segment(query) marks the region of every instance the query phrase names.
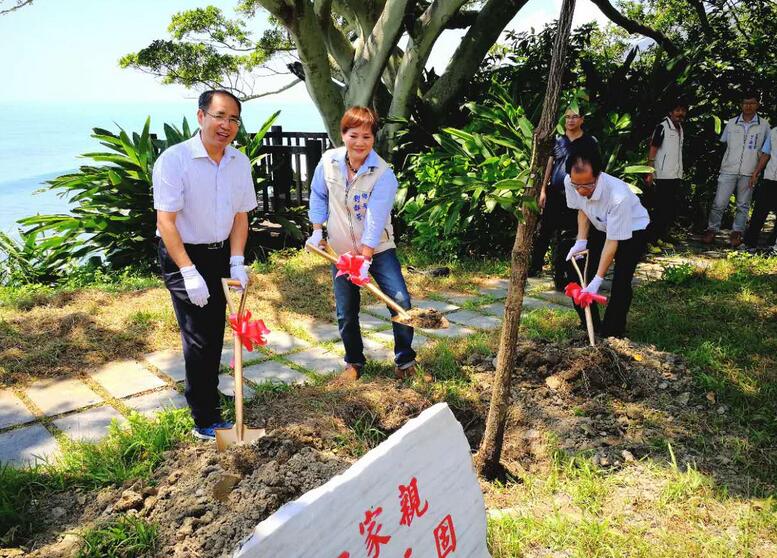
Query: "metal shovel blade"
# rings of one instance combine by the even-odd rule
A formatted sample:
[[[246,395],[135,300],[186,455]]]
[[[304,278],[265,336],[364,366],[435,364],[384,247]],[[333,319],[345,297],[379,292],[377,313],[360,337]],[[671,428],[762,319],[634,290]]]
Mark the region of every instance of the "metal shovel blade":
[[[216,443],[218,452],[224,452],[228,447],[236,445],[250,444],[255,441],[260,439],[266,435],[265,428],[250,428],[243,425],[241,433],[237,424],[230,428],[221,428],[215,429],[216,439]]]

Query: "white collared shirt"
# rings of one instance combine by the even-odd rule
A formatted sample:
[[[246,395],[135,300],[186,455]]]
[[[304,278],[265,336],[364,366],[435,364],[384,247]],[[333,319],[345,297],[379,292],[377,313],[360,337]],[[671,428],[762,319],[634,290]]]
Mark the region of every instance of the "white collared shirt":
[[[596,187],[590,199],[580,195],[571,184],[571,179],[569,175],[565,178],[565,191],[568,208],[582,210],[596,229],[605,233],[608,240],[626,240],[631,238],[633,231],[646,229],[649,222],[648,212],[641,204],[639,200],[626,183],[612,176],[602,172],[597,179]]]
[[[224,156],[218,165],[209,157],[198,132],[192,138],[166,149],[157,160],[153,169],[153,187],[154,209],[177,213],[176,226],[184,243],[195,244],[205,244],[227,240],[231,231],[235,215],[240,212],[246,212],[258,207],[249,158],[232,146],[226,147]],[[157,236],[161,236],[157,229]]]

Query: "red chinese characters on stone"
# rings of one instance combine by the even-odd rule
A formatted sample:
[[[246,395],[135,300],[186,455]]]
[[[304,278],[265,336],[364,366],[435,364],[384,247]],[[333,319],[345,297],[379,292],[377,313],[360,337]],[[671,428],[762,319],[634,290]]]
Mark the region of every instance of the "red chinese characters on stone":
[[[450,514],[448,514],[434,530],[434,534],[438,558],[444,558],[456,550],[456,537],[453,522]]]
[[[410,526],[415,516],[422,517],[426,512],[428,508],[428,502],[424,501],[423,509],[421,506],[417,483],[417,479],[413,477],[408,485],[399,485],[399,494],[402,517],[401,516],[400,525]]]
[[[391,537],[379,535],[383,524],[377,524],[376,519],[383,511],[380,506],[373,511],[369,510],[365,511],[365,520],[359,524],[359,531],[361,535],[365,536],[365,545],[369,558],[379,558],[380,554],[381,546],[387,544]]]

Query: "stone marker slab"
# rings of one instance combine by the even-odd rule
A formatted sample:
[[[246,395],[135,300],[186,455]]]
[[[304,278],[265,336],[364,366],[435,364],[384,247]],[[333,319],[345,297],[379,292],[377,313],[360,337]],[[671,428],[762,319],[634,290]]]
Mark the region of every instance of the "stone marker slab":
[[[182,350],[169,349],[147,354],[144,358],[151,364],[176,382],[184,381],[186,376],[185,363]]]
[[[8,463],[14,466],[31,465],[37,461],[56,458],[59,453],[59,448],[55,438],[40,424],[32,425],[9,431],[0,434],[0,463]]]
[[[426,410],[360,459],[346,471],[294,501],[286,504],[258,525],[250,536],[235,550],[234,558],[302,557],[343,558],[362,558],[368,556],[435,558],[487,558],[485,504],[472,462],[469,445],[461,427],[446,404],[440,403]],[[365,541],[371,535],[381,537],[371,551],[366,552]]]
[[[320,342],[335,341],[340,339],[339,329],[338,329],[337,325],[323,322],[309,322],[302,325],[309,334],[315,341]]]
[[[25,393],[46,416],[51,416],[74,410],[103,401],[103,399],[83,382],[76,378],[58,378],[37,381],[26,389]]]
[[[150,372],[138,362],[133,360],[110,362],[91,374],[92,379],[99,383],[114,397],[121,398],[165,386],[165,382]]]
[[[471,327],[487,330],[501,328],[501,320],[494,316],[488,316],[465,310],[461,310],[447,315],[447,317],[450,322],[454,322]]]
[[[121,423],[126,423],[126,419],[116,410],[112,407],[108,406],[101,406],[77,413],[69,415],[53,421],[54,425],[68,435],[71,439],[87,441],[96,441],[107,435],[108,427],[112,420],[117,420]]]
[[[476,333],[476,330],[464,326],[455,322],[449,322],[449,326],[446,328],[439,329],[419,328],[418,330],[431,337],[460,337],[470,335]]]
[[[267,344],[264,348],[269,350],[277,354],[284,354],[296,350],[310,347],[310,343],[294,336],[286,332],[282,331],[273,330],[266,336]]]
[[[35,416],[27,409],[22,401],[11,391],[0,391],[0,429],[33,421],[35,420]]]
[[[261,363],[249,366],[243,369],[243,373],[245,378],[256,383],[272,381],[279,381],[285,383],[304,383],[308,377],[280,362],[270,360]]]
[[[456,305],[449,302],[445,302],[431,299],[416,299],[412,301],[412,306],[418,308],[435,310],[442,313],[454,311],[460,308]]]
[[[218,390],[223,394],[231,397],[235,397],[235,382],[233,376],[226,374],[220,374],[218,377],[219,382],[218,386]],[[254,392],[244,381],[243,386],[243,399],[249,399],[254,396]]]
[[[331,352],[325,350],[319,347],[315,347],[287,356],[286,359],[297,365],[317,373],[322,374],[338,371],[344,367],[344,362],[341,357]]]
[[[146,416],[151,416],[163,409],[172,407],[175,408],[182,408],[188,406],[184,395],[172,389],[164,389],[142,395],[129,398],[121,401],[126,405],[132,409]]]

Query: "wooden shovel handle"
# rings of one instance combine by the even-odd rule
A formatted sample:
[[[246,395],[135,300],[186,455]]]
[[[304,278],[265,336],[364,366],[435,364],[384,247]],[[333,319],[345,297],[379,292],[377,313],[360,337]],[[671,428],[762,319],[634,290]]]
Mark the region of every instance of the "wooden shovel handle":
[[[591,310],[589,306],[584,308],[584,312],[586,319],[586,323],[589,340],[591,347],[595,346],[595,342]],[[581,287],[584,288],[587,286],[584,275],[581,272],[579,267],[576,261],[576,257],[573,256],[571,260],[574,268],[576,271],[580,279]],[[587,272],[589,250],[584,250],[578,254],[585,254],[586,257],[585,270],[586,274]]]
[[[362,286],[375,296],[389,307],[398,313],[403,319],[410,319],[408,312],[386,294],[376,285],[371,281]],[[305,248],[309,251],[315,253],[334,264],[338,261],[338,257],[327,243],[326,250],[306,243]]]

